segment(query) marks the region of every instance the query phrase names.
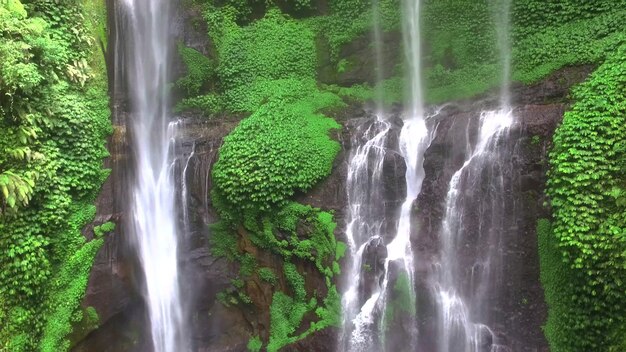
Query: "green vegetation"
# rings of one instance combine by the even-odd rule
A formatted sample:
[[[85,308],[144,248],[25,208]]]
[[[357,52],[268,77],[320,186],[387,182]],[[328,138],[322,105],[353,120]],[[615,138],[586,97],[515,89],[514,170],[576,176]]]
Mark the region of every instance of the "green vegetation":
[[[291,80],[272,81],[274,97],[272,97],[252,115],[241,123],[224,141],[224,145],[220,150],[220,158],[214,167],[215,190],[227,201],[237,208],[267,210],[271,207],[284,205],[288,198],[298,191],[305,191],[330,173],[333,161],[339,150],[339,145],[328,137],[328,130],[340,127],[335,121],[315,112],[324,107],[340,106],[341,100],[332,94],[319,92],[312,80]]]
[[[372,1],[368,0],[329,0],[330,10],[330,14],[326,16],[313,17],[306,20],[307,23],[318,35],[323,37],[329,48],[332,60],[339,65],[342,59],[340,56],[342,47],[360,36],[368,34],[371,30],[373,24]],[[385,31],[398,31],[401,24],[400,18],[401,0],[378,0],[379,6],[378,8],[381,28]]]
[[[273,286],[277,285],[278,279],[276,275],[271,268],[260,268],[258,272],[259,277],[266,282],[270,283]]]
[[[621,337],[616,341],[619,332],[623,332],[626,321],[626,302],[624,298],[626,274],[626,237],[623,232],[626,227],[626,194],[624,190],[626,183],[626,139],[626,44],[626,33],[622,33],[621,45],[606,52],[604,61],[586,82],[577,87],[572,94],[576,102],[566,114],[554,137],[554,147],[550,155],[551,166],[547,191],[551,198],[554,211],[553,235],[562,254],[560,266],[569,271],[566,297],[558,296],[549,302],[550,313],[546,328],[546,334],[554,351],[605,351],[622,342]],[[547,292],[561,290],[560,295],[566,295],[560,281],[544,280],[544,286]]]
[[[109,171],[102,169],[102,160],[106,155],[105,138],[111,131],[109,116],[104,58],[94,38],[103,31],[103,6],[72,1],[60,3],[52,0],[0,1],[0,127],[2,131],[0,163],[0,245],[4,253],[0,258],[0,351],[59,351],[68,349],[67,335],[71,332],[72,324],[82,320],[85,313],[80,307],[93,259],[103,240],[86,241],[80,230],[93,219],[95,208],[91,205]],[[110,225],[100,229],[105,233]]]
[[[247,24],[249,14],[229,4],[218,6],[211,2],[204,2],[204,15],[217,56],[214,66],[215,77],[210,88],[205,83],[193,85],[201,88],[194,97],[184,99],[178,106],[179,110],[194,109],[210,115],[222,112],[250,114],[225,139],[213,169],[214,186],[211,197],[221,216],[221,221],[212,226],[212,250],[215,255],[224,256],[240,264],[238,279],[233,281],[233,288],[222,294],[222,300],[228,304],[251,304],[253,298],[246,295],[247,281],[258,278],[275,289],[270,308],[270,339],[264,342],[258,337],[251,339],[248,348],[256,351],[264,347],[269,351],[275,351],[318,330],[339,324],[341,311],[339,294],[331,280],[339,268],[337,261],[345,250],[345,245],[338,245],[334,235],[335,224],[331,214],[291,201],[294,194],[307,191],[329,174],[340,144],[330,138],[330,132],[340,127],[335,121],[321,113],[346,106],[339,94],[318,85],[315,78],[317,61],[316,33],[309,23],[291,18],[276,8],[267,8],[262,18]],[[276,272],[269,268],[259,268],[255,258],[244,251],[239,242],[242,236],[258,249],[271,253],[284,262],[282,272]],[[314,275],[327,285],[312,293],[304,290],[308,275]],[[307,262],[312,263],[319,273],[309,274],[305,276],[300,265]],[[185,58],[189,73],[193,70]]]
[[[263,345],[261,340],[257,335],[249,340],[247,347],[250,352],[260,352],[262,348],[262,344]]]
[[[214,77],[214,69],[212,61],[201,53],[194,49],[186,47],[180,43],[178,46],[178,52],[181,57],[184,64],[187,69],[186,75],[182,77],[176,82],[175,86],[183,91],[188,96],[194,96],[199,94],[201,88],[208,83],[210,79]]]
[[[294,81],[311,81],[300,93],[305,94],[315,85],[316,71],[319,57],[328,54],[341,72],[349,67],[348,61],[339,59],[341,48],[360,36],[367,36],[371,28],[373,15],[370,0],[333,0],[329,2],[330,14],[322,16],[311,16],[315,13],[308,11],[303,12],[296,9],[314,9],[307,1],[281,1],[276,4],[272,1],[243,0],[225,1],[201,0],[189,0],[188,6],[195,6],[201,11],[208,25],[208,34],[214,44],[217,55],[214,77],[210,77],[213,83],[199,94],[187,94],[177,105],[177,112],[198,111],[210,117],[224,111],[233,112],[254,112],[260,105],[273,96],[275,90],[289,92]],[[386,31],[400,31],[400,0],[380,0],[379,5],[381,27]],[[349,101],[373,99],[374,90],[366,85],[353,87],[320,87],[322,92],[330,91]],[[395,77],[381,85],[388,103],[401,101],[403,88],[402,71],[398,69]],[[179,48],[180,53],[190,72],[195,63],[210,59],[199,57],[191,64],[186,53]],[[310,17],[296,20],[288,14],[299,16],[306,14]],[[195,51],[186,47],[187,52]],[[189,75],[182,79],[190,79]]]
[[[247,278],[254,273],[246,256],[238,250],[235,229],[243,224],[253,245],[274,253],[285,260],[284,275],[295,297],[279,291],[274,294],[271,307],[271,336],[267,347],[270,352],[304,337],[309,333],[335,323],[338,318],[331,319],[330,309],[337,315],[338,295],[333,285],[327,281],[330,294],[326,297],[308,297],[304,289],[304,279],[291,261],[304,260],[313,262],[321,273],[330,279],[333,275],[333,266],[337,248],[333,232],[335,226],[331,215],[312,208],[290,202],[289,198],[296,192],[307,190],[329,173],[340,146],[329,138],[329,131],[340,126],[333,120],[319,113],[321,109],[343,106],[342,100],[337,95],[320,90],[315,84],[315,55],[314,36],[307,28],[275,11],[270,11],[264,18],[247,27],[241,28],[234,24],[217,26],[220,30],[229,29],[220,39],[217,75],[223,92],[219,98],[228,111],[251,111],[252,115],[243,121],[225,140],[213,170],[215,184],[212,197],[224,220],[214,226],[212,238],[214,253],[224,255],[240,263],[240,277]],[[316,312],[319,319],[307,332],[293,336],[307,312]],[[261,269],[257,274],[274,286],[279,282],[274,272]],[[298,224],[305,222],[309,230],[300,235]],[[292,38],[293,42],[286,47],[281,38]]]
[[[618,49],[624,39],[623,23],[626,19],[626,10],[618,7],[615,11],[599,14],[593,17],[580,19],[557,26],[546,28],[537,32],[533,32],[528,37],[520,38],[514,49],[514,54],[516,61],[516,70],[514,78],[525,83],[530,83],[542,78],[560,68],[570,65],[596,63],[602,62],[608,53]],[[516,28],[522,33],[526,33],[524,28]]]
[[[499,84],[500,63],[498,58],[496,29],[492,14],[494,10],[490,6],[490,2],[481,1],[435,0],[426,0],[423,5],[424,19],[424,32],[422,37],[426,43],[424,80],[426,100],[431,103],[438,103],[472,96],[485,91]]]
[[[595,63],[602,59],[606,50],[615,49],[620,42],[626,13],[623,8],[614,6],[614,2],[607,0],[586,1],[582,0],[567,0],[556,3],[536,0],[513,1],[512,15],[512,37],[513,80],[525,83],[531,83],[543,78],[556,70],[569,65]],[[485,92],[499,85],[501,68],[497,46],[496,20],[500,14],[491,2],[476,2],[452,0],[427,0],[424,5],[424,37],[426,41],[425,76],[426,100],[431,103],[439,103],[456,99],[468,98]]]
[[[390,301],[386,308],[383,324],[385,330],[391,329],[394,321],[396,321],[397,317],[401,314],[412,316],[416,316],[415,296],[411,288],[409,278],[406,273],[403,273],[397,277],[393,287],[393,289]]]
[[[338,243],[334,236],[335,225],[331,214],[300,204],[291,202],[285,205],[276,214],[247,212],[246,219],[234,221],[225,227],[226,219],[235,219],[231,214],[222,214],[222,221],[212,228],[212,246],[214,254],[229,256],[240,263],[239,279],[233,281],[235,289],[244,290],[244,281],[255,274],[252,269],[243,269],[252,265],[245,263],[251,255],[241,253],[237,245],[234,227],[244,225],[248,238],[256,247],[273,253],[284,260],[283,269],[283,276],[288,285],[289,290],[285,292],[278,291],[274,293],[270,309],[271,317],[271,335],[267,347],[268,351],[277,351],[282,347],[306,337],[310,333],[332,326],[339,326],[341,314],[340,296],[331,281],[335,273],[333,268],[337,265],[337,252],[345,249],[345,244]],[[303,262],[313,263],[326,282],[327,293],[323,295],[319,292],[309,293],[305,290],[305,278],[296,265]],[[256,271],[260,278],[271,285],[277,287],[278,281],[276,274],[270,268],[261,268]],[[241,291],[232,290],[229,294],[236,299],[221,298],[226,304],[251,303],[235,297],[241,297]],[[310,324],[309,328],[298,334],[293,333],[300,331],[305,316],[312,313],[318,318]]]

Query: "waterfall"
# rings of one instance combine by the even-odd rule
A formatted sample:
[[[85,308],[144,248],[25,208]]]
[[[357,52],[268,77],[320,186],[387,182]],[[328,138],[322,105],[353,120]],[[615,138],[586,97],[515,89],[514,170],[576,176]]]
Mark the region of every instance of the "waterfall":
[[[185,350],[182,344],[183,322],[179,289],[177,248],[178,244],[175,205],[175,190],[171,165],[171,150],[175,144],[176,122],[169,122],[168,93],[167,89],[169,58],[169,15],[170,0],[123,0],[119,9],[117,33],[123,33],[123,43],[118,43],[117,55],[123,58],[121,63],[126,76],[131,108],[129,127],[132,136],[135,155],[135,177],[132,190],[130,236],[142,267],[145,279],[145,295],[151,326],[151,334],[154,350],[158,352],[172,352]]]
[[[383,32],[381,24],[379,0],[372,0],[372,20],[373,24],[372,37],[375,49],[376,67],[376,79],[375,94],[376,114],[380,116],[384,115],[384,91],[382,83],[385,76],[384,68],[383,49]]]
[[[375,329],[370,328],[373,323],[372,312],[378,295],[376,286],[371,290],[365,285],[374,284],[365,278],[364,265],[368,265],[370,271],[377,272],[376,268],[372,268],[370,264],[365,263],[364,255],[371,249],[379,248],[383,241],[383,228],[385,224],[385,194],[382,186],[383,180],[382,174],[391,124],[383,119],[377,117],[375,121],[364,121],[353,135],[353,145],[359,145],[351,155],[349,165],[347,183],[348,207],[348,220],[346,232],[350,253],[350,257],[352,261],[347,275],[348,287],[342,298],[344,317],[341,345],[348,351],[368,351],[375,343]],[[365,304],[361,306],[368,293],[372,295]]]
[[[385,273],[381,291],[383,309],[386,313],[389,296],[390,265],[396,265],[407,275],[411,300],[415,307],[415,282],[413,250],[411,244],[411,218],[413,205],[420,193],[425,175],[424,164],[424,155],[432,140],[434,129],[430,129],[424,112],[423,101],[421,65],[421,33],[420,26],[421,0],[404,0],[403,5],[403,35],[406,58],[410,80],[408,107],[404,115],[403,125],[399,138],[399,149],[406,165],[405,179],[406,185],[406,196],[401,208],[397,223],[397,229],[396,234],[392,241],[386,246],[388,254],[385,263]],[[415,350],[417,341],[417,316],[412,316],[407,326],[409,337],[404,343],[408,350]]]
[[[500,105],[498,110],[482,112],[479,119],[477,136],[473,147],[468,146],[466,159],[450,180],[445,202],[445,212],[440,231],[440,258],[434,269],[436,283],[434,289],[438,307],[437,326],[438,352],[496,352],[509,350],[498,338],[497,334],[487,325],[493,321],[489,307],[489,299],[494,299],[502,278],[497,275],[503,265],[502,248],[505,179],[505,161],[507,157],[501,150],[498,142],[503,139],[514,122],[510,94],[510,63],[509,22],[510,0],[504,0],[496,5],[496,25],[497,41],[502,68],[501,74]],[[475,217],[478,224],[477,228],[468,229],[469,216]],[[487,177],[489,184],[486,188],[482,186]]]
[[[192,146],[191,152],[185,161],[181,177],[181,197],[183,213],[183,220],[185,233],[188,234],[190,231],[190,224],[189,209],[191,205],[189,198],[188,176],[188,172],[191,160],[194,158],[196,150],[195,140]]]
[[[344,321],[340,344],[346,351],[383,351],[387,349],[386,332],[387,307],[390,296],[390,282],[396,281],[400,275],[407,275],[411,299],[415,300],[413,253],[411,246],[411,212],[414,202],[419,195],[425,174],[423,166],[424,153],[433,138],[424,115],[421,83],[419,17],[421,3],[417,0],[406,0],[405,4],[404,33],[406,55],[411,79],[409,107],[406,112],[397,147],[389,145],[392,123],[386,119],[383,107],[383,93],[379,85],[376,92],[376,121],[366,124],[356,131],[353,146],[358,146],[351,155],[347,181],[349,212],[346,232],[352,260],[348,274],[348,287],[343,297]],[[401,156],[406,166],[406,195],[401,207],[393,232],[389,236],[389,222],[385,217],[390,213],[388,207],[395,204],[385,199],[388,195],[384,192],[383,165],[391,152]],[[374,40],[377,63],[377,79],[380,84],[383,77],[382,35],[378,1],[373,1]],[[412,316],[404,334],[403,345],[410,349],[416,347],[417,331],[417,319]]]
[[[441,257],[435,268],[436,278],[435,293],[439,310],[438,321],[438,352],[471,352],[496,351],[499,346],[491,329],[480,321],[486,318],[481,306],[487,302],[480,302],[488,297],[487,290],[493,278],[490,271],[499,263],[491,260],[493,255],[499,248],[495,236],[501,235],[496,222],[482,220],[490,220],[480,206],[474,203],[468,193],[474,191],[479,192],[484,170],[491,166],[495,168],[492,175],[490,188],[483,199],[488,202],[496,201],[488,208],[492,210],[500,210],[500,198],[504,190],[502,175],[502,165],[498,164],[497,143],[513,122],[511,110],[483,112],[480,117],[478,134],[476,143],[461,167],[453,175],[449,184],[445,204],[445,213],[440,234],[441,248]],[[471,232],[465,230],[464,215],[468,207],[479,207],[479,231],[485,231],[485,236],[478,234],[478,239],[470,240],[465,236],[472,236]],[[458,259],[469,244],[478,248],[472,252],[474,261],[468,272],[466,263],[462,263]]]
[[[511,0],[499,0],[496,4],[494,18],[495,16],[498,51],[502,68],[501,71],[500,110],[509,110],[511,106],[511,95],[510,91],[511,73],[511,35],[510,30]]]
[[[378,339],[374,325],[374,312],[380,295],[376,277],[379,270],[379,258],[375,253],[373,263],[368,262],[367,254],[384,246],[384,233],[386,209],[385,194],[383,184],[383,166],[389,151],[389,138],[392,125],[387,119],[384,109],[382,85],[378,84],[375,89],[375,120],[361,121],[352,138],[352,145],[356,147],[350,157],[347,181],[348,213],[346,232],[351,261],[347,277],[347,288],[342,298],[343,314],[342,332],[339,345],[343,351],[368,351],[378,344]],[[372,0],[372,20],[373,24],[372,37],[374,43],[376,63],[376,80],[379,84],[384,76],[384,65],[382,51],[382,30],[380,22],[380,12],[378,0]],[[373,271],[374,279],[370,276]]]

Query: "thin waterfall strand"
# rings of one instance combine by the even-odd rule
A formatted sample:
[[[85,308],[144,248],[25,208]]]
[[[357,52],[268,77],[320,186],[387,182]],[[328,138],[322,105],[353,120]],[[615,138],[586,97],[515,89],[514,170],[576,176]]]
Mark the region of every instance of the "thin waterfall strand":
[[[366,131],[358,130],[354,141],[357,148],[350,158],[347,183],[348,205],[348,221],[346,229],[351,261],[349,268],[347,289],[342,297],[343,317],[342,331],[339,344],[344,350],[357,352],[371,350],[376,343],[375,331],[372,327],[374,320],[374,312],[380,293],[375,291],[362,305],[364,299],[359,293],[363,280],[363,257],[367,247],[382,243],[382,232],[385,212],[381,204],[383,197],[382,171],[386,153],[386,146],[392,124],[385,120],[382,83],[384,70],[379,0],[372,0],[372,20],[373,24],[372,37],[374,43],[376,64],[375,113],[377,121],[359,126]]]
[[[355,136],[355,143],[366,141],[357,147],[350,159],[347,182],[348,206],[348,221],[346,232],[350,253],[351,262],[348,273],[348,287],[342,298],[344,320],[340,345],[348,351],[366,351],[375,343],[369,328],[373,321],[372,312],[378,297],[370,297],[365,304],[361,307],[362,298],[359,294],[359,288],[363,281],[363,257],[366,247],[382,240],[382,230],[384,219],[384,209],[381,205],[383,197],[382,179],[383,163],[387,152],[386,146],[391,126],[389,122],[377,117],[376,121],[368,125],[361,125]]]
[[[406,194],[397,223],[397,231],[395,237],[387,246],[387,254],[384,278],[381,290],[382,294],[382,311],[386,313],[390,276],[390,266],[392,262],[399,263],[408,277],[411,298],[415,301],[415,280],[413,251],[411,244],[411,216],[414,202],[420,194],[425,174],[424,165],[424,154],[431,142],[433,137],[428,128],[424,112],[421,69],[421,0],[404,0],[403,34],[405,53],[409,70],[410,83],[408,109],[405,115],[404,121],[399,140],[399,148],[406,165],[405,179],[406,185]],[[417,342],[417,317],[412,317],[407,345],[408,349],[414,349]],[[380,328],[383,327],[382,320],[386,314],[382,313]]]

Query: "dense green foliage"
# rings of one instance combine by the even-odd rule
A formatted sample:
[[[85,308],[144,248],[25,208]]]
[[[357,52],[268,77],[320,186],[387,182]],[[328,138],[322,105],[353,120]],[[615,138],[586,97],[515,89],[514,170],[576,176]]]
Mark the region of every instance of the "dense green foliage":
[[[106,156],[105,137],[111,132],[103,54],[97,49],[95,37],[102,33],[103,7],[76,1],[31,0],[27,1],[9,0],[0,3],[0,128],[2,132],[0,162],[0,247],[3,251],[0,261],[0,351],[59,351],[69,349],[65,339],[74,323],[81,320],[83,313],[79,305],[83,295],[95,253],[102,244],[102,238],[86,243],[80,229],[94,217],[95,209],[91,204],[109,171],[102,169],[102,158]]]
[[[615,6],[612,0],[598,0],[594,1],[572,0],[553,2],[534,0],[512,1],[511,18],[511,43],[513,66],[513,79],[525,83],[534,82],[567,65],[598,62],[608,48],[619,44],[625,18],[624,7]],[[497,25],[502,21],[502,10],[493,5],[503,2],[476,2],[452,0],[429,0],[424,3],[424,36],[426,43],[425,73],[426,101],[433,103],[471,97],[484,92],[500,84],[501,63],[499,57]]]
[[[291,203],[278,213],[273,222],[265,221],[263,231],[253,235],[252,239],[258,246],[278,253],[286,259],[283,266],[285,278],[293,294],[293,298],[282,292],[274,293],[271,308],[271,336],[267,347],[268,351],[277,351],[282,347],[299,340],[305,337],[312,332],[330,326],[340,326],[341,308],[339,295],[335,286],[331,284],[330,279],[334,276],[333,268],[336,261],[335,254],[337,246],[333,232],[335,227],[331,215],[296,203]],[[327,297],[317,297],[318,292],[314,292],[314,297],[309,298],[305,286],[305,279],[291,261],[294,257],[314,262],[319,271],[325,275],[328,292]],[[309,329],[296,335],[293,334],[300,328],[304,315],[314,311],[319,320],[310,325]],[[275,233],[284,235],[291,233],[287,241],[281,241],[276,238]],[[302,228],[310,229],[308,233],[308,238],[301,238],[297,235],[302,232]],[[323,300],[322,304],[318,303]]]
[[[547,192],[551,198],[554,211],[553,235],[557,241],[556,247],[562,252],[563,270],[569,270],[567,290],[563,290],[560,280],[543,280],[547,292],[562,290],[550,303],[550,314],[545,331],[554,351],[606,351],[623,341],[620,335],[626,323],[626,234],[626,172],[626,33],[622,33],[621,45],[605,53],[605,60],[587,81],[574,90],[573,97],[576,102],[566,114],[554,138],[554,147],[550,156],[551,167]]]
[[[333,276],[339,273],[337,261],[343,256],[345,245],[336,241],[334,235],[335,224],[331,214],[300,204],[292,202],[282,207],[274,214],[247,210],[244,219],[237,219],[231,214],[222,213],[222,221],[213,227],[212,236],[212,248],[215,255],[228,257],[240,263],[239,278],[232,283],[236,289],[229,292],[231,298],[221,297],[226,305],[252,302],[242,296],[244,281],[256,275],[273,286],[277,286],[278,280],[276,274],[269,268],[256,269],[255,259],[251,255],[242,253],[237,244],[234,227],[243,225],[250,241],[258,248],[274,254],[283,260],[283,276],[288,285],[288,292],[275,291],[270,309],[271,321],[271,335],[266,347],[268,351],[277,351],[282,347],[306,337],[310,333],[332,326],[340,326],[341,308],[340,297],[332,280]],[[305,278],[295,263],[312,263],[325,280],[327,294],[320,290],[309,294],[305,288]],[[304,317],[314,313],[317,318],[307,329],[302,330]],[[251,340],[252,346],[256,346],[256,340]]]
[[[214,68],[210,59],[194,49],[186,47],[180,43],[178,47],[178,52],[181,57],[184,64],[187,69],[186,75],[180,78],[176,83],[176,87],[182,90],[188,96],[198,96],[203,85],[207,84],[214,75]]]
[[[323,177],[329,174],[332,163],[339,149],[339,145],[328,137],[329,129],[339,127],[334,121],[314,112],[321,106],[338,103],[338,98],[332,95],[319,92],[312,81],[290,81],[273,82],[286,88],[259,108],[252,116],[245,120],[226,138],[220,152],[220,159],[215,165],[213,175],[216,181],[216,189],[232,204],[240,208],[267,209],[276,205],[282,205],[296,191],[306,191]]]
[[[437,103],[474,95],[495,86],[499,83],[500,66],[497,47],[496,29],[494,11],[490,5],[498,2],[478,1],[438,0],[426,0],[423,6],[424,18],[424,29],[423,40],[427,43],[424,63],[426,68],[425,75],[426,97],[427,101]]]
[[[261,340],[257,335],[249,340],[247,347],[250,352],[260,352],[262,348],[263,344]]]
[[[606,53],[616,51],[624,39],[624,28],[623,24],[626,20],[626,9],[618,8],[614,11],[597,15],[591,18],[586,18],[556,26],[546,28],[520,40],[513,50],[517,63],[514,78],[525,83],[533,82],[560,68],[570,65],[581,64],[598,63],[604,60]],[[525,29],[518,28],[523,34]]]
[[[339,145],[330,138],[330,131],[341,127],[333,120],[321,112],[345,106],[340,96],[318,85],[315,78],[317,61],[316,34],[310,24],[292,18],[277,8],[266,8],[263,17],[249,23],[250,14],[233,3],[200,2],[205,8],[204,15],[217,56],[212,87],[191,93],[198,95],[183,100],[178,106],[179,110],[194,109],[210,115],[221,111],[250,114],[225,139],[212,173],[214,184],[212,199],[223,220],[212,227],[212,250],[215,255],[224,256],[240,264],[239,275],[232,283],[233,287],[220,295],[224,304],[252,304],[254,298],[246,295],[247,282],[258,279],[275,289],[270,308],[270,338],[263,342],[258,336],[251,338],[248,347],[251,351],[265,349],[275,351],[320,329],[339,324],[341,308],[339,295],[331,279],[339,270],[338,259],[343,247],[334,238],[335,226],[332,215],[291,201],[294,194],[308,190],[330,173]],[[270,253],[283,262],[282,270],[259,266],[254,256],[244,252],[239,242],[240,235],[257,248]],[[305,291],[306,278],[301,270],[304,263],[311,263],[326,286],[313,293]],[[192,73],[191,64],[183,58]]]

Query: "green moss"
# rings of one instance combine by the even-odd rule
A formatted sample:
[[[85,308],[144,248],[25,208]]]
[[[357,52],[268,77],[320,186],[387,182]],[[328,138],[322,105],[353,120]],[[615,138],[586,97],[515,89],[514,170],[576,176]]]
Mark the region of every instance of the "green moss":
[[[184,98],[176,104],[174,111],[176,113],[180,113],[188,111],[197,111],[203,113],[206,117],[211,117],[216,115],[223,111],[224,109],[222,101],[221,96],[214,94],[206,94],[190,98]]]
[[[102,237],[104,234],[109,233],[115,230],[115,223],[110,221],[98,226],[95,226],[93,232],[94,230],[95,237],[98,238]]]
[[[232,235],[232,229],[225,220],[212,225],[210,231],[211,235],[210,240],[210,245],[212,254],[217,257],[225,257],[231,260],[235,260],[238,256],[238,249],[237,238]]]
[[[531,144],[534,145],[539,145],[541,142],[541,137],[539,135],[535,135],[533,136],[532,136],[531,140]]]
[[[249,340],[247,347],[249,352],[260,352],[262,348],[263,344],[261,340],[257,335]]]
[[[240,262],[241,264],[239,273],[241,277],[248,277],[252,275],[256,270],[257,265],[256,260],[256,258],[252,255],[248,253],[246,253],[240,257]]]
[[[391,329],[396,320],[403,314],[413,317],[416,315],[415,296],[412,291],[408,275],[406,273],[402,273],[397,277],[393,287],[391,298],[389,303],[385,309],[385,314],[383,323],[385,331]]]
[[[336,260],[338,261],[344,257],[347,249],[348,248],[346,244],[342,242],[338,241],[337,244],[335,259]]]

